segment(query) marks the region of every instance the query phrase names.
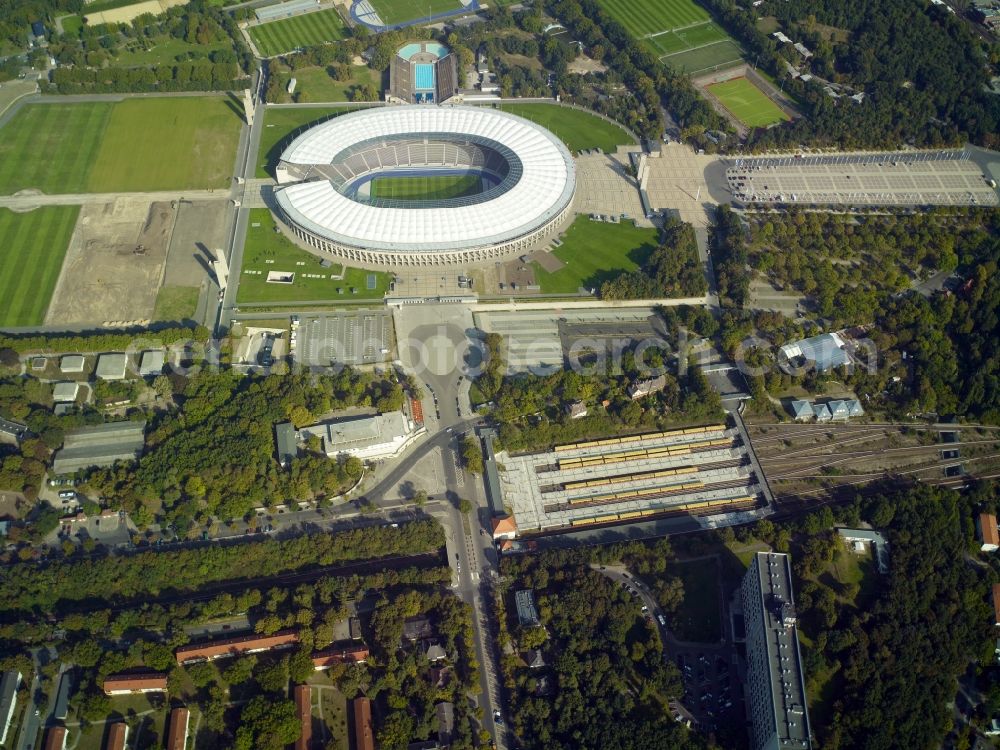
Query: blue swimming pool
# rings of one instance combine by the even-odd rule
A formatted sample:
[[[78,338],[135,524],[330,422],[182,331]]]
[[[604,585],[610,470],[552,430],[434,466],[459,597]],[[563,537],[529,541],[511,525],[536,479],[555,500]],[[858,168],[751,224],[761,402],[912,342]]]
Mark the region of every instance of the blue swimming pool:
[[[433,64],[414,64],[414,80],[415,84],[414,88],[417,90],[433,90],[435,86],[435,69]]]
[[[398,53],[400,57],[408,61],[415,54],[421,51],[421,44],[417,43],[411,43],[413,44],[408,44],[401,48]]]
[[[424,50],[429,53],[435,54],[439,58],[445,57],[448,53],[448,48],[436,42],[429,42],[424,44]]]

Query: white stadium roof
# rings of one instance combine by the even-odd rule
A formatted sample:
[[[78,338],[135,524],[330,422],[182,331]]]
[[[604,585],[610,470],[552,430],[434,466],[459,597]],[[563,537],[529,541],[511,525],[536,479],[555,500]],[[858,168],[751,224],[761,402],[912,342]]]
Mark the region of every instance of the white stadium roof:
[[[340,116],[308,130],[293,141],[282,155],[282,162],[295,166],[327,165],[356,144],[384,138],[390,140],[428,135],[434,140],[447,140],[449,135],[491,141],[514,153],[521,162],[522,174],[513,186],[499,195],[478,203],[466,201],[461,205],[422,207],[390,207],[361,203],[340,192],[328,179],[284,185],[276,191],[276,200],[288,219],[312,233],[341,244],[378,250],[405,251],[458,250],[501,243],[527,235],[561,213],[571,202],[575,188],[575,168],[570,152],[552,133],[521,117],[488,108],[468,107],[411,106],[375,108]]]

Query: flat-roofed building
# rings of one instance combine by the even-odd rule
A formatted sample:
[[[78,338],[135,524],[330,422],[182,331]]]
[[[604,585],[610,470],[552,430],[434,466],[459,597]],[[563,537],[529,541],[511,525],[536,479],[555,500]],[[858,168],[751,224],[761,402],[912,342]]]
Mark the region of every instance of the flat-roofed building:
[[[69,702],[69,698],[73,685],[72,671],[63,671],[60,677],[53,710],[52,715],[56,720],[63,721],[67,718]]]
[[[366,697],[360,697],[353,700],[354,734],[354,741],[353,750],[374,750],[374,739],[370,700]]]
[[[168,724],[167,741],[165,746],[166,750],[186,750],[187,741],[189,729],[190,713],[188,709],[184,707],[177,707],[171,711]]]
[[[8,732],[15,712],[17,699],[17,691],[22,681],[22,674],[16,670],[8,670],[0,679],[0,745],[6,743]]]
[[[106,741],[104,745],[104,750],[125,750],[129,732],[128,725],[124,722],[116,722],[110,725]]]
[[[256,653],[293,647],[300,641],[296,630],[283,630],[270,635],[254,635],[231,638],[199,644],[191,644],[178,648],[175,653],[178,664],[200,661],[208,661],[251,653]]]
[[[862,551],[865,545],[870,546],[879,572],[883,574],[887,573],[889,569],[889,541],[878,531],[867,529],[838,528],[838,533],[845,541],[856,546],[857,551],[857,545],[861,545]]]
[[[60,726],[56,726],[47,730],[45,738],[44,750],[65,750],[67,742],[67,728]]]
[[[315,435],[321,439],[324,451],[329,458],[344,454],[354,456],[360,459],[373,459],[391,457],[399,454],[415,434],[412,423],[402,412],[396,411],[377,415],[348,418],[321,423],[301,428],[300,432],[306,435]]]
[[[802,661],[799,645],[789,556],[781,553],[757,552],[743,578],[741,590],[746,632],[747,676],[745,685],[747,705],[752,722],[750,746],[752,750],[778,750],[807,749],[812,748]]]
[[[80,469],[95,466],[111,466],[117,461],[135,461],[144,446],[144,437],[145,421],[129,421],[109,423],[90,427],[80,428],[66,434],[62,448],[56,452],[53,463],[53,473],[57,475],[71,474]]]
[[[998,532],[998,527],[996,515],[989,513],[981,513],[976,520],[977,537],[980,542],[981,551],[988,552],[996,551],[1000,546],[1000,532]]]
[[[295,428],[291,422],[283,422],[275,425],[275,435],[278,461],[282,468],[289,468],[292,460],[296,457],[298,452]]]
[[[128,364],[128,356],[124,353],[109,353],[99,355],[95,372],[96,377],[105,380],[121,380],[125,378]]]
[[[64,355],[60,361],[60,369],[62,373],[83,373],[85,366],[85,357],[81,355]]]
[[[28,431],[27,426],[23,424],[11,420],[0,418],[0,433],[12,439],[19,444],[21,440]]]
[[[150,671],[149,673],[131,673],[111,675],[105,679],[103,687],[105,694],[110,696],[132,694],[137,694],[167,691],[167,675]]]
[[[312,712],[311,689],[310,685],[297,685],[294,689],[294,697],[297,715],[301,726],[300,736],[295,743],[295,750],[310,750],[312,739]]]
[[[52,396],[55,403],[75,402],[79,392],[79,383],[70,381],[56,383],[53,387]]]
[[[153,376],[161,374],[165,363],[165,354],[163,350],[156,349],[146,351],[142,354],[139,367],[139,374],[143,377]]]

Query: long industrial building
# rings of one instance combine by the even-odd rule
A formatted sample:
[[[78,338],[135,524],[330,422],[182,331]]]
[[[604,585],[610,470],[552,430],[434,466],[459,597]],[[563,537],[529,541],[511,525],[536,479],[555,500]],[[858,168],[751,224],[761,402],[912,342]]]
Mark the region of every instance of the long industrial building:
[[[789,555],[780,553],[757,552],[743,578],[741,590],[746,636],[747,671],[746,700],[752,723],[750,746],[752,750],[808,750],[812,747],[803,669],[799,645]]]
[[[145,421],[111,422],[110,423],[74,430],[65,436],[63,448],[56,452],[53,463],[53,474],[58,475],[72,474],[78,470],[95,466],[110,466],[117,461],[135,461],[143,449]]]
[[[672,513],[701,515],[751,509],[760,505],[758,484],[736,430],[717,424],[556,446],[550,451],[513,456],[500,452],[496,462],[505,468],[499,474],[504,507],[511,507],[520,534],[632,521]]]

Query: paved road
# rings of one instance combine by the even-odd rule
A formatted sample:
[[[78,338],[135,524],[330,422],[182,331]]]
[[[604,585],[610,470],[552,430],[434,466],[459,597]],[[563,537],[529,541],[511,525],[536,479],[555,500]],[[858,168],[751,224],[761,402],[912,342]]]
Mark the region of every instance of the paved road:
[[[98,204],[110,203],[120,198],[129,198],[142,201],[161,202],[178,200],[223,201],[230,199],[229,191],[224,189],[218,190],[185,190],[142,192],[89,193],[75,193],[48,195],[43,193],[17,194],[10,196],[0,196],[0,207],[16,210],[30,210],[40,206]]]

